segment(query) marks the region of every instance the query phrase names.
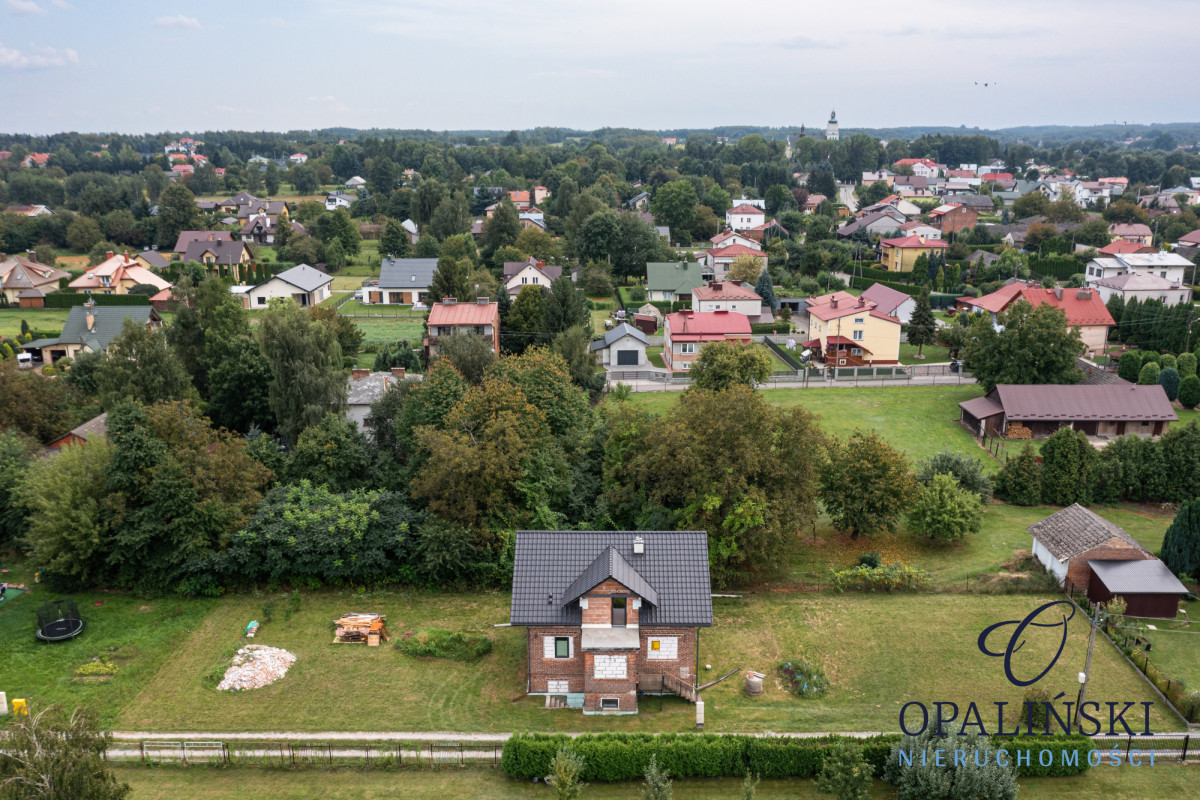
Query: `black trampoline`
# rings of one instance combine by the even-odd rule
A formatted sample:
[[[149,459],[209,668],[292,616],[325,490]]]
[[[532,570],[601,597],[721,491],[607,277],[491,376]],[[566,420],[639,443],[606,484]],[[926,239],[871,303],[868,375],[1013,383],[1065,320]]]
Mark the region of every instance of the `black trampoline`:
[[[73,638],[83,631],[85,624],[79,613],[77,605],[72,598],[46,602],[37,613],[38,620],[37,639],[46,642],[58,642]]]

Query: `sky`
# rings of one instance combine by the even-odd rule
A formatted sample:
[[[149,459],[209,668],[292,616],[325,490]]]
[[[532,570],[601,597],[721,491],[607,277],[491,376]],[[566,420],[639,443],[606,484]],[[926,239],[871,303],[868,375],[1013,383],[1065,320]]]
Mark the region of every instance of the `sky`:
[[[313,0],[184,3],[142,0],[0,0],[0,131],[13,133],[202,131],[215,129],[282,130],[332,127],[508,130],[551,125],[589,130],[604,126],[664,129],[726,125],[823,126],[833,108],[843,128],[942,125],[995,128],[1032,124],[1154,123],[1192,121],[1198,114],[1180,77],[1188,73],[1187,58],[1165,30],[1194,30],[1200,21],[1200,3],[1190,0],[1008,0],[999,4],[958,0],[718,1],[708,0]]]

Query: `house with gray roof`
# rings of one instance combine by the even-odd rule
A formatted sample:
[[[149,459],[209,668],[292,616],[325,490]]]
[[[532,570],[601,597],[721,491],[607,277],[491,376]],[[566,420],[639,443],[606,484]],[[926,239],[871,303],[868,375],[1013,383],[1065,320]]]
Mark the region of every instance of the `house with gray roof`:
[[[644,332],[626,323],[621,323],[605,334],[604,338],[591,343],[590,348],[593,353],[599,353],[601,365],[617,368],[637,369],[645,367],[648,362],[646,351],[648,339]]]
[[[422,303],[432,281],[433,274],[437,266],[437,258],[384,258],[381,263],[381,273],[376,285],[368,288],[364,295],[364,302],[370,304],[399,304],[406,305]]]
[[[151,305],[99,306],[92,299],[82,305],[72,307],[58,337],[39,339],[21,345],[21,349],[30,352],[40,352],[44,363],[50,364],[64,357],[73,358],[81,352],[103,352],[120,333],[127,319],[150,328],[160,328],[163,320]]]
[[[372,404],[381,398],[391,388],[408,377],[420,379],[421,375],[407,376],[405,368],[393,368],[387,372],[374,372],[370,370],[355,368],[347,381],[347,399],[344,413],[347,419],[355,423],[359,431],[367,433],[366,419]]]
[[[301,264],[276,275],[240,294],[246,309],[266,308],[272,298],[284,298],[291,299],[302,307],[316,305],[331,296],[332,277],[306,264]]]
[[[639,694],[674,693],[694,703],[697,696],[697,629],[711,626],[713,619],[706,531],[517,531],[509,623],[527,628],[527,692],[545,698],[547,707],[581,708],[585,714],[637,714]]]
[[[681,300],[690,301],[693,290],[706,284],[703,262],[679,262],[647,262],[647,277],[646,288],[649,301],[674,301]]]

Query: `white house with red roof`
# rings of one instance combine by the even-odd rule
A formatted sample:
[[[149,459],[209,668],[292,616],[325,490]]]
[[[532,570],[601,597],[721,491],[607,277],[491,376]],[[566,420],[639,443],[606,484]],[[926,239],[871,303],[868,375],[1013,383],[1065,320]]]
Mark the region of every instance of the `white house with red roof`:
[[[765,253],[759,248],[734,244],[713,248],[703,251],[700,259],[704,262],[703,274],[707,280],[723,280],[727,277],[731,264],[739,257],[748,256],[756,259],[761,267],[766,267],[768,259]]]
[[[938,164],[931,159],[925,158],[906,158],[898,161],[892,166],[897,167],[901,167],[908,166],[912,168],[914,177],[934,178],[939,176],[940,172]]]
[[[736,231],[747,230],[765,224],[765,211],[752,205],[743,203],[725,211],[726,225]]]
[[[298,165],[303,164],[308,160],[308,156],[303,153],[298,152],[289,156],[289,160],[294,164]]]
[[[427,324],[428,333],[423,342],[426,358],[436,355],[439,342],[445,337],[466,333],[473,333],[491,339],[493,352],[499,353],[500,317],[498,303],[490,302],[489,298],[482,297],[473,302],[458,302],[456,298],[448,297],[431,306]]]
[[[697,356],[702,346],[709,342],[730,340],[750,342],[752,337],[749,319],[745,314],[731,311],[698,312],[694,311],[681,311],[667,315],[664,320],[663,335],[663,357],[666,368],[672,371],[687,371]]]
[[[762,299],[749,285],[735,281],[716,282],[694,289],[692,295],[692,310],[699,312],[732,311],[744,314],[754,323],[774,321],[773,309],[763,309]]]

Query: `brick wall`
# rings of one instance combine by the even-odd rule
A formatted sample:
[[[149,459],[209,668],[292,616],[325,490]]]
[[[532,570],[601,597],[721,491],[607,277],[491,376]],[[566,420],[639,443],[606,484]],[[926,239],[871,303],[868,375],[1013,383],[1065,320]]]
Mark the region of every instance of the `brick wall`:
[[[584,596],[588,602],[588,607],[582,610],[582,623],[587,624],[602,624],[606,625],[611,623],[611,596],[623,596],[627,597],[626,610],[626,625],[638,625],[638,611],[633,607],[635,596],[632,591],[615,580],[610,578],[588,591]]]
[[[1154,558],[1152,554],[1136,548],[1120,539],[1114,537],[1103,545],[1097,547],[1071,558],[1068,563],[1066,580],[1078,588],[1085,591],[1089,585],[1092,572],[1087,563],[1088,560],[1136,560]]]
[[[548,692],[548,680],[568,680],[570,692],[583,692],[585,662],[580,640],[580,629],[576,626],[541,626],[527,628],[527,637],[529,665],[529,692]],[[572,657],[567,659],[545,658],[544,637],[568,636],[572,638]]]
[[[648,627],[640,629],[641,645],[637,657],[636,669],[637,673],[668,673],[687,680],[694,680],[695,658],[695,628],[663,627]],[[659,637],[677,637],[677,659],[649,659],[649,639]]]

